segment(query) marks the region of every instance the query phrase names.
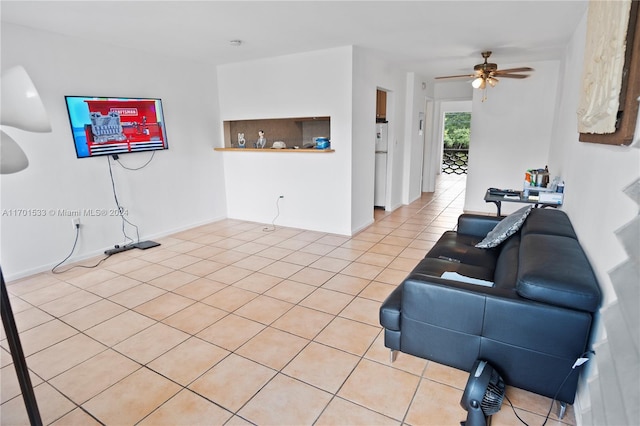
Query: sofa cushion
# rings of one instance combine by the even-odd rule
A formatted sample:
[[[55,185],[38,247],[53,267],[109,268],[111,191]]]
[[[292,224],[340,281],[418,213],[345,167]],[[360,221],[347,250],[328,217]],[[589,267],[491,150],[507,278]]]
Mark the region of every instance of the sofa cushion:
[[[487,250],[474,247],[480,241],[481,237],[459,234],[454,231],[446,231],[440,238],[431,250],[427,253],[426,258],[436,258],[464,264],[485,267],[493,270],[499,253],[499,249]]]
[[[520,243],[520,234],[516,233],[500,246],[501,250],[496,265],[494,275],[494,286],[497,288],[507,289],[514,293],[517,280],[518,263]]]
[[[516,289],[519,295],[525,298],[555,305],[591,312],[595,312],[599,307],[601,300],[601,292],[590,264],[578,241],[570,237],[552,235],[530,234],[522,237],[519,253],[518,279]]]
[[[437,258],[425,258],[419,262],[406,279],[411,279],[431,281],[433,277],[441,278],[444,272],[455,272],[465,277],[474,278],[479,280],[493,282],[494,269],[495,263],[491,263],[486,265],[475,265],[462,262],[453,262],[449,260]]]
[[[482,240],[500,221],[503,217],[472,214],[463,214],[459,216],[457,223],[457,232],[460,234],[475,236]]]
[[[566,213],[555,208],[540,208],[532,210],[526,221],[521,228],[521,235],[534,234],[544,234],[565,236],[577,239],[574,229]]]
[[[529,215],[534,205],[529,205],[518,210],[506,217],[495,226],[480,243],[476,244],[476,247],[481,248],[491,248],[496,247],[499,245],[509,237],[518,231]]]

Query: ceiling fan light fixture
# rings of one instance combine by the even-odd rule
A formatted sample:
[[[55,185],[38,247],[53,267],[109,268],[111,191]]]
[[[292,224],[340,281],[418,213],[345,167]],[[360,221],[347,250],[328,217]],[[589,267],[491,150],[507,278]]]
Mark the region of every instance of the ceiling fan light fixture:
[[[476,89],[484,89],[486,86],[486,82],[483,76],[480,76],[478,77],[472,81],[472,87]]]
[[[487,77],[487,82],[491,87],[495,87],[498,84],[499,80],[493,77],[489,77],[488,79]]]

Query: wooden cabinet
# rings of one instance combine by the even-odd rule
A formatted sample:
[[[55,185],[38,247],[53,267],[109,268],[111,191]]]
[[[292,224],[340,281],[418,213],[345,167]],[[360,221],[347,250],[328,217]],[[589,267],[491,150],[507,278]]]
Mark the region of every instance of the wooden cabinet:
[[[377,90],[376,103],[376,122],[382,122],[386,121],[387,92],[381,90]]]

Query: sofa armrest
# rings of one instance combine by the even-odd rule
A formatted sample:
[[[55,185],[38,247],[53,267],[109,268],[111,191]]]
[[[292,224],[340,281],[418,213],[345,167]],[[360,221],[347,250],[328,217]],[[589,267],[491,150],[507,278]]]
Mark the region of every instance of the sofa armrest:
[[[473,236],[480,238],[484,238],[502,219],[502,217],[468,214],[462,214],[458,219],[457,232],[461,234]]]
[[[381,306],[379,314],[380,323],[384,328],[396,331],[400,331],[400,320],[402,300],[402,285],[395,288],[395,289],[386,299]]]
[[[519,264],[516,289],[521,297],[563,307],[591,312],[596,312],[600,306],[602,298],[601,290],[587,257],[578,241],[570,237],[538,234],[530,234],[522,238],[521,248],[519,254]]]

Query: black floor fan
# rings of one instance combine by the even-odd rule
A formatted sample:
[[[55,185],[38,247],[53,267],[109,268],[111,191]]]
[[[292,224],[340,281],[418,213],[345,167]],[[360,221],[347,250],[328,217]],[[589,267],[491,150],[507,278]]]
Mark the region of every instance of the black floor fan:
[[[500,409],[504,398],[505,390],[505,384],[501,376],[486,361],[476,360],[472,369],[460,403],[463,408],[467,411],[467,416],[466,421],[461,422],[461,426],[485,426],[490,424],[490,416],[497,413]]]

